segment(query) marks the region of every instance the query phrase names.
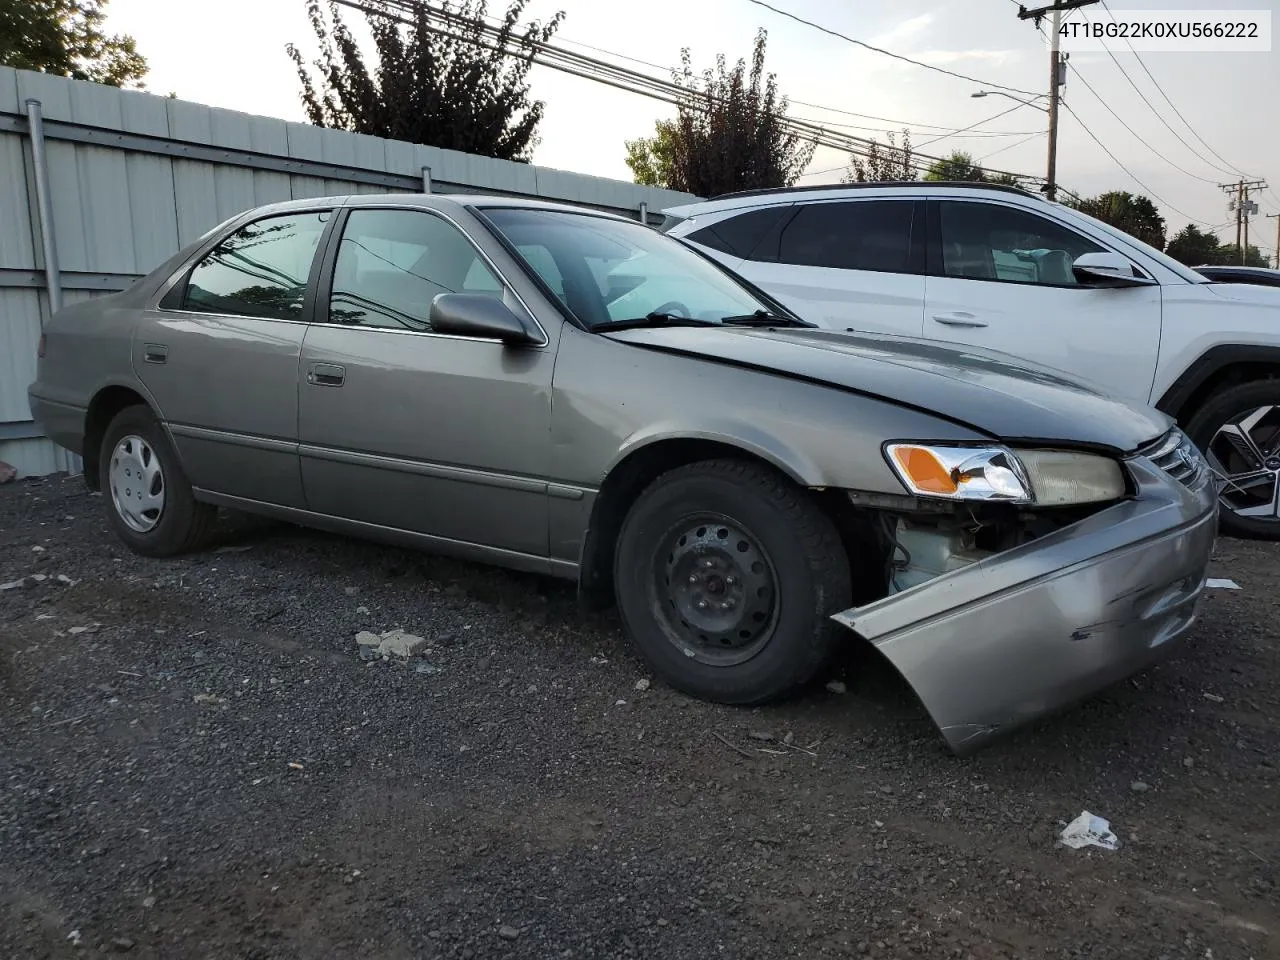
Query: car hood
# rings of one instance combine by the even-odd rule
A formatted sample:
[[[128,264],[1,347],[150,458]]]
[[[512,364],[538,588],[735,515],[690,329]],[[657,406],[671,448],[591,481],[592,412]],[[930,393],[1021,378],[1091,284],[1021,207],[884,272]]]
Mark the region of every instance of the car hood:
[[[1280,309],[1280,287],[1276,287],[1240,282],[1230,282],[1216,281],[1204,286],[1213,293],[1224,299]]]
[[[640,347],[695,356],[712,362],[733,364],[808,380],[869,395],[919,409],[1007,441],[1033,441],[1128,453],[1162,436],[1173,425],[1170,418],[1154,409],[1107,396],[1098,388],[1057,371],[1007,355],[961,349],[925,340],[807,328],[666,327],[628,330],[605,334],[614,340]]]

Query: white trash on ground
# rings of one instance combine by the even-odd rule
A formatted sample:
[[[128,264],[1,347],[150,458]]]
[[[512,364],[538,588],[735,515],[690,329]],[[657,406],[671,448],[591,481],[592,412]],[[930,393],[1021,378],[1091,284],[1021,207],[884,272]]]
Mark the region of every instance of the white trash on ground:
[[[1114,832],[1110,830],[1109,820],[1084,811],[1073,821],[1065,827],[1060,836],[1061,842],[1072,849],[1078,849],[1088,846],[1095,846],[1109,850],[1119,849],[1120,843]]]
[[[394,658],[406,659],[413,656],[419,649],[427,644],[427,640],[422,637],[406,633],[400,627],[380,634],[375,634],[368,631],[360,631],[355,638],[362,660],[371,660],[378,658]]]
[[[1213,588],[1237,590],[1241,589],[1239,585],[1233,580],[1225,578],[1207,578],[1204,585],[1208,588]]]

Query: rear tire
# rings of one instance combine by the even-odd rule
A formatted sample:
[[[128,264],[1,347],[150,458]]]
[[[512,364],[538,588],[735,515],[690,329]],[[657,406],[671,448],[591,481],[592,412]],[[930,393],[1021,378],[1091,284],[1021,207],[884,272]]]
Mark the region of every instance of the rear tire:
[[[196,550],[206,541],[216,515],[216,507],[197,502],[167,434],[150,409],[142,405],[126,407],[110,422],[104,435],[99,461],[99,480],[112,524],[118,536],[136,553],[153,557],[167,557]]]
[[[1280,380],[1261,380],[1230,387],[1212,395],[1187,423],[1186,432],[1196,446],[1205,453],[1214,471],[1232,480],[1220,495],[1220,530],[1230,536],[1272,540],[1280,539]]]
[[[672,686],[701,699],[737,705],[761,704],[796,692],[829,663],[839,640],[839,628],[828,616],[852,605],[849,563],[835,526],[806,493],[773,469],[743,460],[711,460],[679,467],[660,476],[640,496],[624,520],[616,548],[614,578],[619,609],[631,643],[656,673]]]

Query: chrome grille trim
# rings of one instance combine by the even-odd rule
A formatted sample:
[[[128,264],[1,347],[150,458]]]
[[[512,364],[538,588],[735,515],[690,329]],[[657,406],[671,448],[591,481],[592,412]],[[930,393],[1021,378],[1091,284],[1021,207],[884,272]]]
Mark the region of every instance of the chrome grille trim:
[[[1140,455],[1146,457],[1167,474],[1185,485],[1194,488],[1199,486],[1207,470],[1207,464],[1203,457],[1183,431],[1175,427],[1167,434],[1155,443],[1140,451]]]

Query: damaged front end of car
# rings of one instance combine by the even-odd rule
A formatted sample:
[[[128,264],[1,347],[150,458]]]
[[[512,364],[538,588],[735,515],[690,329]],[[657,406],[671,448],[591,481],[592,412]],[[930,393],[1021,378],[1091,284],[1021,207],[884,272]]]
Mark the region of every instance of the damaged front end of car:
[[[859,604],[832,617],[881,651],[910,684],[953,751],[971,752],[998,734],[1085,697],[1161,658],[1193,623],[1216,533],[1217,488],[1208,465],[1177,428],[1155,443],[1125,457],[1008,445],[970,446],[901,442],[885,444],[885,456],[908,492],[902,495],[848,492],[847,522],[861,527],[861,542],[879,544],[872,561],[864,565]]]

